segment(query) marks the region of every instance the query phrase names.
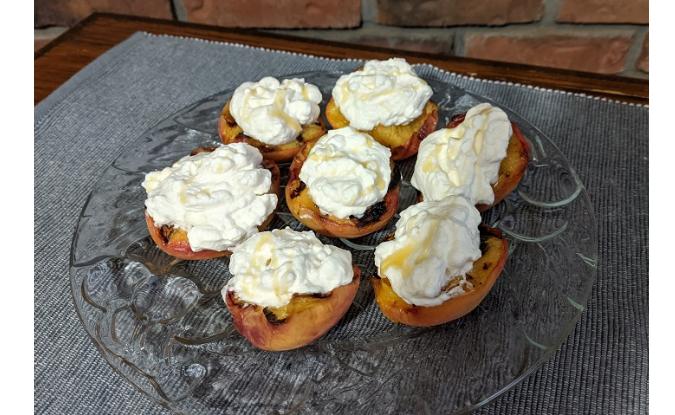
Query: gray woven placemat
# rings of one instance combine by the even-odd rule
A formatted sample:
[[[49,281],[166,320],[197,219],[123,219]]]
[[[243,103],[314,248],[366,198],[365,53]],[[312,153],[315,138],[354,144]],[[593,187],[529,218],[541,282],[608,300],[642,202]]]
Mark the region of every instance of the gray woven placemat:
[[[114,372],[99,354],[81,326],[72,304],[68,276],[68,260],[71,240],[77,217],[100,172],[140,133],[177,110],[215,92],[255,78],[310,70],[351,69],[361,64],[357,61],[338,61],[213,42],[137,33],[99,58],[38,105],[35,110],[35,209],[34,213],[35,255],[35,412],[42,414],[166,413]],[[512,390],[479,411],[483,414],[646,413],[648,404],[648,108],[556,91],[483,81],[446,73],[447,80],[476,93],[485,95],[521,114],[553,139],[577,170],[592,199],[598,221],[600,266],[591,300],[577,327],[553,358]]]

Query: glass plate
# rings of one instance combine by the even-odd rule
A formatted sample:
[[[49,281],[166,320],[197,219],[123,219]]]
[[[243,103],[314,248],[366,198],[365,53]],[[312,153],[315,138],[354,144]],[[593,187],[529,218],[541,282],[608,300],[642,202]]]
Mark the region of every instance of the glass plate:
[[[85,204],[74,236],[70,265],[70,280],[76,308],[85,328],[107,361],[136,387],[175,412],[200,414],[231,413],[354,413],[458,413],[477,408],[513,386],[551,356],[568,335],[584,309],[595,277],[597,236],[592,207],[580,179],[554,144],[539,130],[510,110],[503,108],[520,127],[532,146],[532,158],[519,188],[504,201],[484,214],[484,222],[501,229],[510,242],[510,254],[504,271],[491,292],[475,311],[458,320],[435,328],[419,329],[392,324],[379,312],[368,277],[376,273],[372,250],[394,227],[394,219],[384,231],[352,241],[321,237],[323,241],[351,250],[365,277],[352,307],[338,325],[316,343],[294,351],[273,353],[256,350],[236,332],[219,292],[230,276],[227,259],[188,262],[175,260],[158,250],[148,236],[143,214],[145,194],[140,185],[146,172],[166,167],[196,147],[219,142],[216,128],[219,112],[233,91],[226,90],[186,107],[145,132],[106,169]],[[481,102],[491,101],[425,75],[434,92],[432,99],[439,104],[439,128],[454,116]],[[320,87],[326,102],[339,73],[309,72],[281,77],[300,77]],[[409,184],[415,159],[399,163],[403,177],[400,211],[414,202],[416,192]],[[307,229],[290,216],[282,196],[272,228]],[[287,173],[287,164],[282,166],[282,177]]]

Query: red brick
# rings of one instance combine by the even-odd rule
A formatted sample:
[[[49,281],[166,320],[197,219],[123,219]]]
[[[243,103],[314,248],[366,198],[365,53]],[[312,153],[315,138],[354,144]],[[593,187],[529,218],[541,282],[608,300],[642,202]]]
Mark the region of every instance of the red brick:
[[[327,0],[323,1],[301,0],[183,0],[187,15],[189,21],[229,27],[270,28],[342,28],[359,26],[361,19],[360,0]]]
[[[389,27],[378,26],[374,28],[365,28],[353,30],[314,30],[299,34],[304,37],[316,38],[360,45],[364,45],[436,54],[451,54],[453,51],[453,33],[439,33],[433,29],[422,29],[422,33],[409,33],[414,30],[406,29],[396,29]],[[297,31],[287,31],[283,33],[298,34]],[[433,30],[437,33],[423,33],[429,30]]]
[[[35,0],[35,27],[56,26],[71,26],[94,12],[107,12],[167,19],[172,19],[171,0],[53,0]]]
[[[412,0],[377,0],[377,21],[382,24],[400,26],[448,26],[482,24],[489,25],[504,25],[510,23],[519,23],[537,21],[542,18],[544,8],[542,0],[428,0],[424,1]]]
[[[469,57],[534,65],[608,74],[621,72],[624,68],[626,57],[632,41],[632,34],[626,33],[613,35],[555,34],[544,34],[537,36],[527,36],[479,34],[468,36],[465,41],[465,55]]]
[[[649,20],[648,11],[648,0],[563,0],[557,17],[557,21],[562,22],[585,23],[627,23],[648,24]]]
[[[453,44],[452,40],[438,39],[418,39],[403,37],[398,37],[390,36],[386,37],[372,36],[366,36],[351,40],[348,43],[353,43],[408,51],[421,52],[435,54],[451,54],[453,50]]]
[[[636,65],[637,69],[647,73],[649,72],[649,38],[648,40],[649,35],[647,34],[645,37],[641,53]]]

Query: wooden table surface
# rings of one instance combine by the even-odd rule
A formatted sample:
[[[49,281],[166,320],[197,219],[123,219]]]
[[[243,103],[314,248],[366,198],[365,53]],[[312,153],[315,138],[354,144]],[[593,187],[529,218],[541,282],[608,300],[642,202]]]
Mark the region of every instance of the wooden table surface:
[[[253,30],[227,29],[210,26],[145,18],[107,14],[94,14],[60,36],[35,54],[34,67],[35,71],[34,100],[36,104],[47,96],[81,69],[109,49],[137,31],[186,36],[296,52],[326,57],[343,58],[381,59],[396,55],[404,58],[411,62],[425,62],[446,70],[486,79],[499,80],[583,93],[636,103],[648,103],[648,81],[644,80],[522,65],[388,49],[258,32]]]

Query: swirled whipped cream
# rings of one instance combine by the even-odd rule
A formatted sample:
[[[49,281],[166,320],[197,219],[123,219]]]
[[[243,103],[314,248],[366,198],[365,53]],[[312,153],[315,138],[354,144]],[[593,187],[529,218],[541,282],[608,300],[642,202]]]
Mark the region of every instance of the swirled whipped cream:
[[[332,93],[335,103],[341,112],[354,128],[368,132],[378,125],[388,126],[408,124],[422,114],[425,105],[432,95],[432,90],[424,80],[417,76],[413,69],[403,58],[392,58],[385,61],[368,61],[363,68],[354,72],[341,76],[334,87]]]
[[[320,113],[319,104],[322,99],[321,93],[317,87],[306,82],[302,79],[286,79],[281,82],[273,77],[266,77],[257,82],[246,82],[239,86],[235,91],[230,102],[230,112],[237,123],[248,136],[269,145],[281,145],[293,141],[301,132],[304,125],[314,123],[318,118]]]
[[[438,130],[425,138],[420,145],[411,184],[422,193],[424,200],[439,200],[452,195],[462,195],[476,204],[490,204],[495,200],[492,185],[497,181],[501,161],[506,157],[506,152],[512,132],[511,124],[505,111],[486,103],[471,108],[467,113],[463,122],[454,128]]]
[[[438,201],[425,201],[410,206],[402,212],[396,224],[395,239],[381,243],[375,250],[375,262],[380,276],[388,279],[394,292],[410,304],[422,306],[433,306],[438,305],[451,298],[465,293],[470,284],[464,277],[472,268],[474,262],[481,256],[478,226],[481,220],[480,214],[473,204],[461,197],[451,197]]]
[[[171,166],[147,174],[142,184],[147,193],[145,204],[147,211],[157,226],[170,225],[185,230],[192,250],[196,252],[207,249],[219,251],[229,249],[258,231],[258,227],[275,209],[277,202],[277,195],[268,193],[271,187],[271,172],[261,166],[262,156],[258,149],[244,143],[235,143],[227,145],[221,145],[212,152],[183,157]]]
[[[350,216],[362,217],[367,208],[376,203],[382,201],[387,192],[391,178],[390,149],[380,144],[369,135],[358,131],[350,127],[331,130],[317,141],[310,151],[301,169],[299,177],[307,186],[310,195],[322,214],[329,214],[339,218],[346,218]]]
[[[229,290],[234,292],[238,298],[246,303],[259,305],[265,307],[280,307],[289,303],[295,294],[325,294],[340,286],[351,283],[353,277],[352,258],[350,252],[331,245],[323,245],[312,231],[300,232],[287,228],[263,232],[254,235],[235,248],[231,257],[229,267],[232,277],[222,291],[224,298]]]

